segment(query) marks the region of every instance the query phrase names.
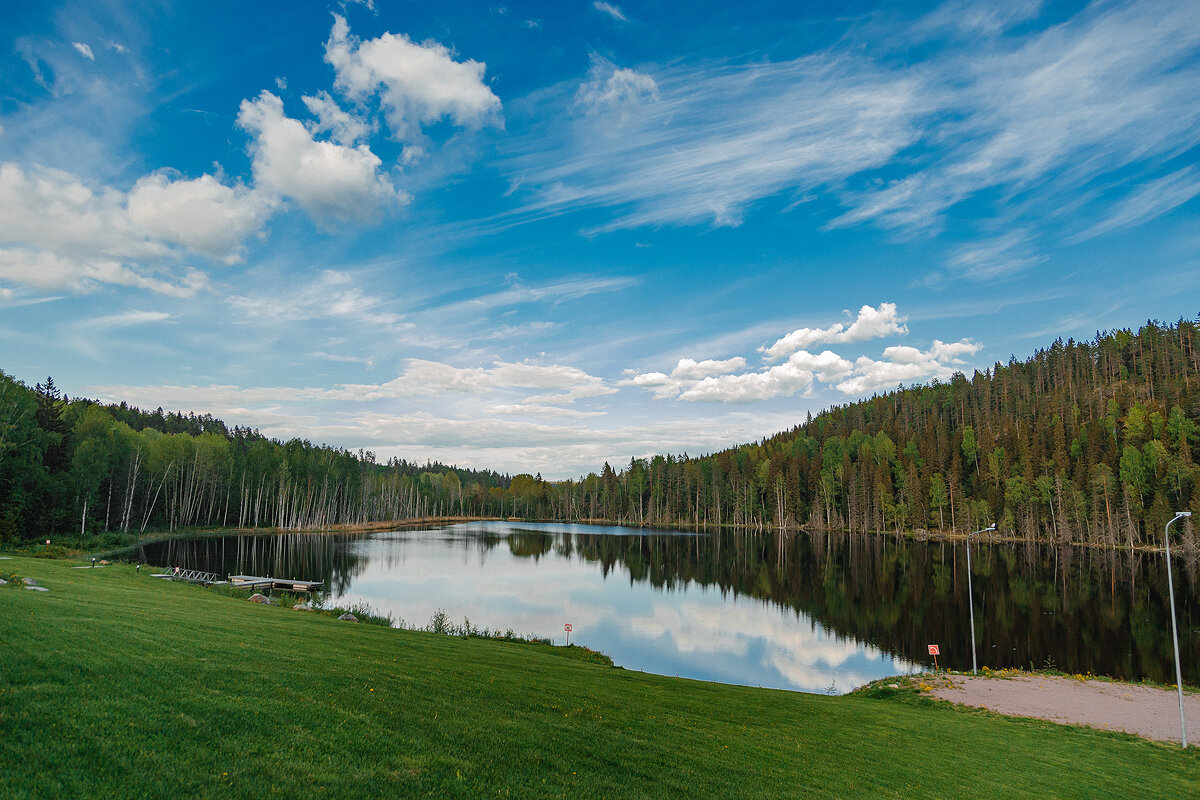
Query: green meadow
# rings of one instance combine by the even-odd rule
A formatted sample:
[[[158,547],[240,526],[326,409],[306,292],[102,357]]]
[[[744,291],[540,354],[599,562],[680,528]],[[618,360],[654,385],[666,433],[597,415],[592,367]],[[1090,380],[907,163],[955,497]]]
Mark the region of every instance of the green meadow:
[[[633,672],[575,658],[577,650],[384,628],[276,606],[261,606],[202,587],[165,582],[124,564],[86,570],[62,560],[16,558],[0,561],[0,577],[33,577],[47,592],[0,585],[0,797],[439,797],[778,797],[1103,798],[1200,796],[1200,753],[1118,734],[1006,718],[923,700],[905,691],[833,697],[714,684]]]

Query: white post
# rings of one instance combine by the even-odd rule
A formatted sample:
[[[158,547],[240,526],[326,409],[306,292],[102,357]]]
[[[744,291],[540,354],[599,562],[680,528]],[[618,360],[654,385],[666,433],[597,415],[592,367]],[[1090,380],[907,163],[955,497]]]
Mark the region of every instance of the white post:
[[[1170,525],[1182,518],[1192,516],[1190,511],[1176,513],[1175,517],[1166,524],[1164,531],[1164,538],[1172,629],[1175,663],[1181,730],[1182,747],[1187,748],[1187,740],[1179,649],[1172,574],[1171,569],[1169,543],[1169,529]]]
[[[970,630],[971,639],[972,659],[972,675],[977,674],[977,664],[975,634],[973,611],[973,599],[972,576],[970,553],[970,536],[985,532],[997,530],[994,523],[987,528],[968,534],[967,543],[968,578],[969,594]]]

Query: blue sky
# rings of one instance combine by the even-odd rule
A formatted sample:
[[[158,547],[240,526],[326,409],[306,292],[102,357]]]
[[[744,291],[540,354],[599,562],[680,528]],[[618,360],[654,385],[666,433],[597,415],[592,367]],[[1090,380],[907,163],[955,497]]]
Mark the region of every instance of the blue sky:
[[[1175,2],[717,3],[544,3],[4,3],[0,67],[0,368],[32,385],[50,373],[66,393],[212,414],[284,439],[296,436],[393,456],[568,477],[656,452],[702,453],[783,430],[830,405],[1027,355],[1054,340],[1200,312],[1200,4]]]

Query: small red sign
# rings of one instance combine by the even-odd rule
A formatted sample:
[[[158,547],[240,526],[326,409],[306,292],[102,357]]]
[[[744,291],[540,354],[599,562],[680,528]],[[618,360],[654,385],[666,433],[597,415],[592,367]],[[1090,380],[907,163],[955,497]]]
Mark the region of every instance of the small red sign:
[[[572,631],[574,629],[573,628],[572,624],[568,623],[564,625],[564,630],[568,632]]]
[[[940,654],[939,646],[935,644],[929,644],[928,647],[928,654],[932,656],[936,656]]]

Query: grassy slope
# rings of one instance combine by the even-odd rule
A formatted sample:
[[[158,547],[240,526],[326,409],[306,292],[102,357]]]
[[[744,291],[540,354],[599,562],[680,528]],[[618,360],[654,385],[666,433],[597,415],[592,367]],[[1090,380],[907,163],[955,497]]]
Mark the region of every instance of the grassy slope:
[[[1200,787],[1200,754],[1118,735],[927,705],[854,697],[830,697],[718,685],[623,671],[560,657],[549,648],[446,637],[349,623],[283,608],[258,606],[196,587],[161,582],[122,565],[83,571],[57,560],[0,560],[0,572],[36,577],[49,593],[0,586],[0,797],[93,797],[188,796],[683,797],[1196,797]]]

